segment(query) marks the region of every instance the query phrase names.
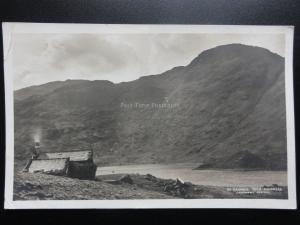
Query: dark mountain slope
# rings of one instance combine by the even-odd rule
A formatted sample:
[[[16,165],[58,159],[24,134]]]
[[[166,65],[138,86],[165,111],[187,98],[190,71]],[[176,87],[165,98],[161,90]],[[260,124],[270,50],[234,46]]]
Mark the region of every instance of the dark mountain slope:
[[[16,156],[23,160],[26,150],[32,143],[32,136],[37,130],[41,130],[41,143],[49,150],[68,150],[93,143],[97,160],[100,164],[123,163],[184,162],[189,161],[202,162],[211,167],[242,167],[243,163],[231,164],[230,160],[256,158],[265,163],[259,165],[265,169],[286,169],[285,105],[284,88],[284,59],[264,49],[237,44],[216,47],[203,52],[185,67],[177,67],[160,75],[146,76],[134,81],[116,84],[106,81],[76,81],[56,82],[15,91],[15,130]],[[159,108],[157,104],[164,103],[177,104],[172,108]],[[246,152],[245,156],[239,156]]]

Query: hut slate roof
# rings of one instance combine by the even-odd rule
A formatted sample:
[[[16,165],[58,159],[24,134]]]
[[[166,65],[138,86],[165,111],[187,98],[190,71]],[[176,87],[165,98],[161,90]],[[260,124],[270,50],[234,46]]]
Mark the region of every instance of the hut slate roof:
[[[81,150],[77,151],[59,152],[49,152],[41,153],[38,159],[54,159],[69,158],[71,162],[72,161],[87,161],[91,159],[92,159],[92,151],[90,150]]]
[[[59,159],[53,159],[49,160],[45,159],[40,159],[32,160],[32,161],[28,170],[28,172],[33,173],[37,172],[41,172],[58,175],[65,175],[68,165],[69,159],[67,158],[61,158]]]

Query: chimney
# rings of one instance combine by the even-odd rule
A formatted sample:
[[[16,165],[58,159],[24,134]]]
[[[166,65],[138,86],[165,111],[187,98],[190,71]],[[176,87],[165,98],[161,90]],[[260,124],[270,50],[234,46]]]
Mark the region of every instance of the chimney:
[[[40,143],[37,141],[36,140],[34,147],[37,154],[41,153],[40,152]]]

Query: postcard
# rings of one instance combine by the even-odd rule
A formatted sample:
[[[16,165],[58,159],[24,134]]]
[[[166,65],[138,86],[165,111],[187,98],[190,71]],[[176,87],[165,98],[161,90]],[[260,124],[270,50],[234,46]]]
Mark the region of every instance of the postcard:
[[[296,209],[295,151],[293,84],[293,26],[174,25],[59,24],[27,23],[3,23],[4,69],[5,75],[6,145],[5,209],[79,208],[271,208]]]

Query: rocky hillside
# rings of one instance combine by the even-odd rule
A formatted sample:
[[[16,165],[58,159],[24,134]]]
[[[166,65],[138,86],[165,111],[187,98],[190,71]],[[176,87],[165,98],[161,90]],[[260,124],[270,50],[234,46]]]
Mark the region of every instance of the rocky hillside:
[[[203,52],[185,67],[178,67],[159,75],[146,76],[134,81],[116,84],[106,81],[69,80],[62,82],[54,82],[15,91],[15,146],[16,158],[23,160],[30,154],[29,149],[35,136],[40,139],[44,151],[60,151],[76,149],[92,144],[94,150],[96,162],[100,165],[135,163],[199,162],[205,167],[218,168],[286,169],[286,140],[284,78],[284,58],[272,53],[266,49],[235,44],[217,47]]]

